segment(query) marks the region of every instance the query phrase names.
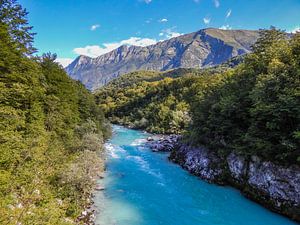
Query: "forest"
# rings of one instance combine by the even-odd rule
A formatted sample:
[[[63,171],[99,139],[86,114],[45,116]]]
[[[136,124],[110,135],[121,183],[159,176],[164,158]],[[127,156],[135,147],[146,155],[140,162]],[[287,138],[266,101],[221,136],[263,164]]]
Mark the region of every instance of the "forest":
[[[188,103],[192,101],[192,97],[196,94],[196,89],[200,88],[203,94],[210,86],[214,86],[220,78],[217,74],[230,68],[223,65],[216,68],[202,69],[185,69],[181,68],[165,72],[147,71],[139,71],[130,73],[122,76],[112,81],[107,85],[95,92],[96,100],[99,105],[105,113],[108,118],[114,123],[123,124],[133,128],[144,129],[152,133],[175,134],[180,134],[187,128],[190,122],[190,107]]]
[[[96,176],[104,169],[102,144],[110,134],[110,127],[95,102],[94,97],[81,83],[70,79],[62,67],[55,62],[56,55],[47,53],[39,57],[33,54],[37,51],[33,46],[34,36],[26,18],[27,12],[14,0],[3,0],[0,5],[0,145],[0,224],[73,224],[86,205],[90,204],[90,195],[95,183]]]
[[[194,70],[182,69],[165,72],[152,72],[140,71],[121,76],[104,87],[96,91],[97,102],[111,121],[132,127],[146,130],[153,133],[178,134],[183,134],[185,140],[194,145],[207,147],[226,155],[233,151],[237,152],[246,156],[257,155],[265,159],[282,164],[300,164],[300,34],[288,35],[283,31],[272,28],[260,31],[260,38],[252,47],[252,53],[245,55],[240,59],[215,68]]]

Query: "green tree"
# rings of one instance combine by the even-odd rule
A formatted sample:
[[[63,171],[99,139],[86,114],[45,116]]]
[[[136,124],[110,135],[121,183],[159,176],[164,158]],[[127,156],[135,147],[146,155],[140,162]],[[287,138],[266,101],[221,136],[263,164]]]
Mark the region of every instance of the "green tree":
[[[34,33],[31,31],[33,26],[29,26],[27,18],[28,12],[19,4],[18,4],[16,0],[0,0],[0,22],[6,25],[10,36],[16,45],[18,50],[25,54],[29,55],[35,52],[37,50],[33,47]]]
[[[220,85],[216,86],[212,92],[206,94],[199,99],[195,101],[191,108],[193,121],[190,133],[191,140],[196,140],[197,144],[202,144],[216,150],[221,154],[228,154],[234,150],[246,156],[257,155],[267,160],[274,161],[281,164],[296,164],[300,162],[296,160],[300,157],[299,146],[299,140],[298,136],[300,120],[299,119],[299,89],[300,85],[299,80],[299,33],[289,39],[282,31],[272,28],[269,30],[262,30],[259,38],[257,42],[253,47],[254,52],[245,57],[245,62],[233,71],[231,75],[224,77]]]
[[[56,56],[48,53],[39,58],[27,57],[32,51],[31,38],[26,20],[21,20],[25,12],[15,1],[2,1],[1,7],[0,36],[0,170],[0,224],[72,224],[83,208],[89,203],[88,198],[94,184],[96,173],[103,170],[102,144],[104,139],[109,135],[109,127],[104,118],[103,114],[96,104],[93,95],[80,84],[70,79],[61,66],[54,62]],[[78,165],[76,175],[72,174],[72,165]],[[61,182],[62,177],[68,177],[70,182]],[[69,188],[77,184],[79,188]],[[71,194],[66,191],[72,190]]]

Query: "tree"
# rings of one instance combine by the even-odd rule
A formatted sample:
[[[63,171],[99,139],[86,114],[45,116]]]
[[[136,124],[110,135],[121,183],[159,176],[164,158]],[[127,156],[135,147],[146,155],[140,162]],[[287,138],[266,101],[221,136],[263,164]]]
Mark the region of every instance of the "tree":
[[[210,93],[206,93],[203,97],[195,101],[191,108],[193,122],[190,133],[191,140],[196,140],[197,144],[201,144],[226,155],[233,151],[235,151],[246,156],[256,155],[268,160],[282,164],[299,164],[300,148],[299,132],[300,128],[300,100],[299,96],[300,78],[299,70],[300,66],[299,61],[299,38],[298,33],[289,39],[282,31],[272,28],[269,30],[261,30],[260,37],[257,42],[253,47],[254,52],[246,56],[244,63],[234,70],[230,76],[224,78],[223,82]]]
[[[34,34],[36,33],[31,32],[33,26],[29,26],[27,18],[28,12],[19,4],[18,4],[16,0],[0,0],[0,23],[7,25],[8,32],[12,39],[15,43],[17,45],[17,49],[26,55],[30,55],[36,51],[36,50],[33,46]]]
[[[101,111],[97,107],[93,95],[80,84],[72,80],[60,66],[54,62],[56,55],[48,53],[39,58],[28,57],[32,52],[32,34],[25,18],[26,12],[15,1],[0,1],[0,103],[0,224],[74,224],[70,219],[75,219],[87,203],[87,198],[91,191],[97,171],[101,171],[103,158],[101,154],[103,141],[108,126]],[[58,183],[60,175],[70,172],[64,170],[71,165],[78,165],[81,170],[77,175],[76,183],[80,188],[73,189],[70,195],[64,191],[71,187],[66,183]],[[71,208],[77,208],[73,213],[69,213]],[[82,151],[74,151],[77,147],[81,147]]]

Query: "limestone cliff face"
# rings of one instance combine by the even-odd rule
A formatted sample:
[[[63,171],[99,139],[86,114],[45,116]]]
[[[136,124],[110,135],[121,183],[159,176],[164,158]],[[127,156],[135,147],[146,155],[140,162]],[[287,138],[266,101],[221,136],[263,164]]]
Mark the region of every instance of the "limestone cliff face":
[[[113,79],[123,74],[138,70],[148,70],[163,71],[176,68],[199,68],[217,65],[222,63],[233,57],[247,53],[251,50],[251,45],[254,44],[258,37],[258,31],[240,30],[203,29],[197,32],[184,35],[149,46],[145,47],[131,46],[122,46],[110,52],[96,58],[92,58],[85,56],[80,56],[73,61],[66,69],[67,73],[74,79],[79,80],[90,89],[94,90],[104,85]]]
[[[285,167],[266,161],[264,161],[254,155],[249,159],[239,155],[232,153],[224,159],[214,152],[203,148],[196,148],[179,143],[170,155],[170,159],[189,171],[207,181],[222,184],[229,184],[238,188],[248,197],[258,202],[274,211],[285,215],[295,220],[300,221],[300,168],[294,165],[289,167]]]

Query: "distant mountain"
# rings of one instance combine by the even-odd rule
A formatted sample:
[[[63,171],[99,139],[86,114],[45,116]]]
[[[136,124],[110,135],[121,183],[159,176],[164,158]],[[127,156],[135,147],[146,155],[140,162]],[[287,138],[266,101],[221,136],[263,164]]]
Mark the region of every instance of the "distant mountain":
[[[258,31],[242,30],[225,30],[209,28],[192,33],[176,37],[147,47],[131,46],[122,46],[110,52],[96,58],[92,58],[85,56],[78,56],[66,69],[67,73],[74,79],[79,80],[89,89],[94,90],[104,85],[114,78],[126,73],[138,70],[148,70],[163,71],[176,68],[200,68],[218,65],[233,57],[247,53],[251,51],[251,45],[255,43],[259,35]]]

